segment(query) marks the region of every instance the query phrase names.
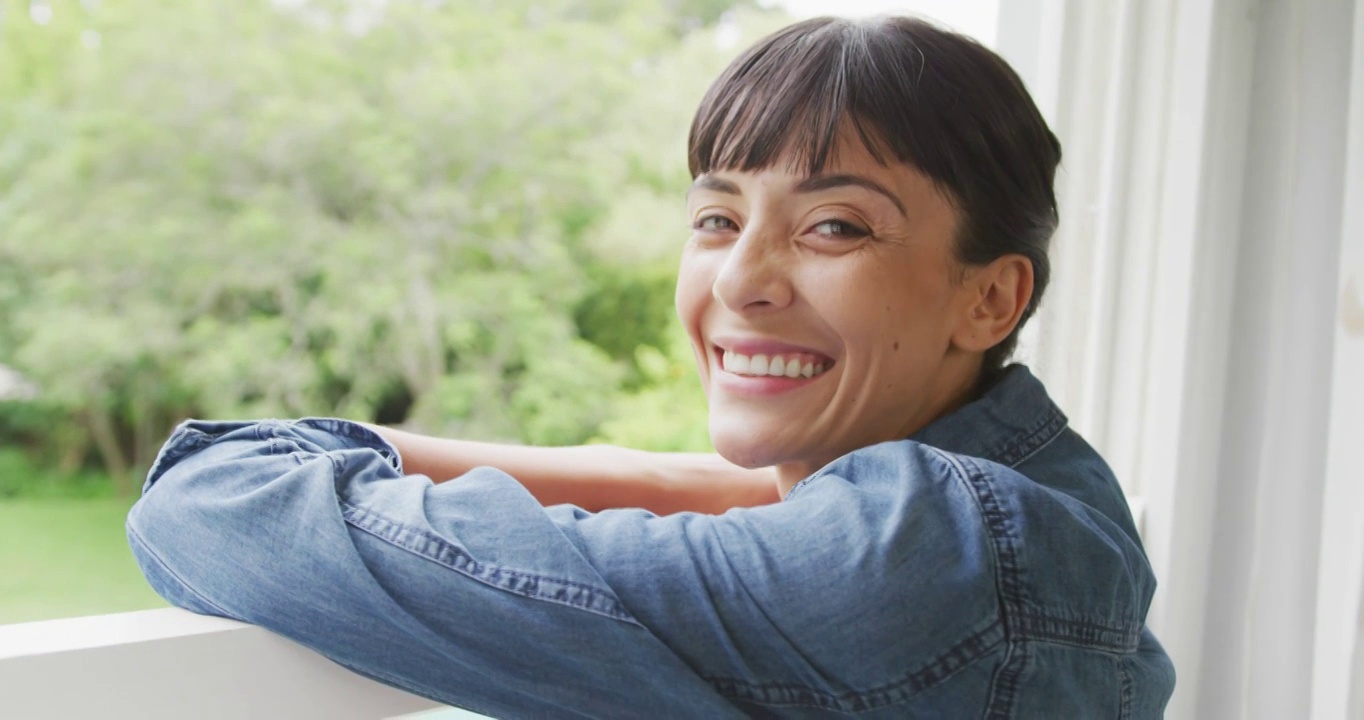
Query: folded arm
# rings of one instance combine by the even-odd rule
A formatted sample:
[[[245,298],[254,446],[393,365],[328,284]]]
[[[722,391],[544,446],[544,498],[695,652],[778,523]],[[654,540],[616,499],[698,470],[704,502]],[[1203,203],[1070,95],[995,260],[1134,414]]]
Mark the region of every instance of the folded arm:
[[[424,475],[437,482],[459,477],[477,467],[494,467],[516,478],[543,505],[572,504],[594,512],[611,508],[638,507],[662,515],[685,511],[718,514],[735,507],[752,507],[780,501],[774,469],[744,469],[710,453],[656,453],[605,445],[566,447],[529,447],[431,437],[386,427],[367,425],[397,449],[407,473]]]
[[[359,424],[317,419],[296,422],[188,423],[164,447],[128,520],[129,544],[153,588],[177,606],[259,625],[299,642],[362,674],[446,703],[506,717],[736,717],[793,713],[814,718],[858,712],[864,717],[942,716],[941,693],[924,691],[951,678],[961,688],[947,697],[984,696],[1003,637],[979,518],[931,457],[884,450],[846,464],[865,476],[856,483],[825,470],[793,500],[716,515],[678,513],[662,517],[637,508],[591,513],[566,504],[544,507],[510,476],[487,466],[440,485],[400,469],[396,449]]]

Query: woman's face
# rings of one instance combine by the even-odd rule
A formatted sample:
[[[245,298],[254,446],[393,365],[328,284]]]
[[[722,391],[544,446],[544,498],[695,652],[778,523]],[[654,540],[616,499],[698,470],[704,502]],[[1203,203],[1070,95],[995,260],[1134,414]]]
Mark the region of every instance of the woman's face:
[[[882,166],[857,141],[844,141],[822,174],[794,174],[783,160],[760,172],[721,171],[697,177],[688,196],[688,213],[693,228],[681,264],[675,304],[691,339],[710,408],[710,435],[719,454],[744,467],[778,466],[784,489],[843,454],[882,441],[906,437],[965,399],[979,371],[979,353],[965,353],[953,342],[973,304],[973,292],[952,252],[957,213],[926,176],[905,165]]]

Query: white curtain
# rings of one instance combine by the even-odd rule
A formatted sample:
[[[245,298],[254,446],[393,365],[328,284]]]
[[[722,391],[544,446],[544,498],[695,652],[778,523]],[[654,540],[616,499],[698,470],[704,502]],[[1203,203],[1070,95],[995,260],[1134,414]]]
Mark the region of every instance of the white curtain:
[[[1001,4],[998,46],[1024,76],[1062,140],[1066,156],[1058,188],[1063,223],[1054,247],[1055,276],[1029,353],[1079,429],[1102,450],[1144,512],[1142,532],[1162,586],[1148,619],[1174,658],[1180,677],[1169,718],[1361,718],[1364,672],[1361,589],[1364,572],[1364,207],[1364,0],[1011,0]]]

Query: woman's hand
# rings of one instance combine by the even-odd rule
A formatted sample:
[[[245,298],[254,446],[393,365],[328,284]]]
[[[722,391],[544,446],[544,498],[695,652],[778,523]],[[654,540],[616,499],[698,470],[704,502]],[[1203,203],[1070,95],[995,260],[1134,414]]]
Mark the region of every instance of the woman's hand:
[[[603,445],[564,447],[529,447],[436,438],[380,426],[368,425],[398,449],[406,473],[426,475],[436,482],[454,479],[478,466],[496,467],[514,477],[544,505],[573,504],[591,511],[628,507],[644,508],[660,515],[686,511],[719,514],[731,508],[764,505],[781,500],[774,468],[748,469],[738,467],[711,453],[656,453]]]

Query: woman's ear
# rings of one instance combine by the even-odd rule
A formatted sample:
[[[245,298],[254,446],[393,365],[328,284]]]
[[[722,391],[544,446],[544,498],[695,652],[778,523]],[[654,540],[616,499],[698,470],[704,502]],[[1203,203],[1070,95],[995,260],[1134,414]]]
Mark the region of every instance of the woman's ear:
[[[1001,256],[985,266],[967,268],[962,289],[966,298],[952,341],[955,346],[967,352],[984,352],[1006,338],[1017,325],[1032,296],[1034,284],[1033,267],[1030,260],[1018,253]]]

